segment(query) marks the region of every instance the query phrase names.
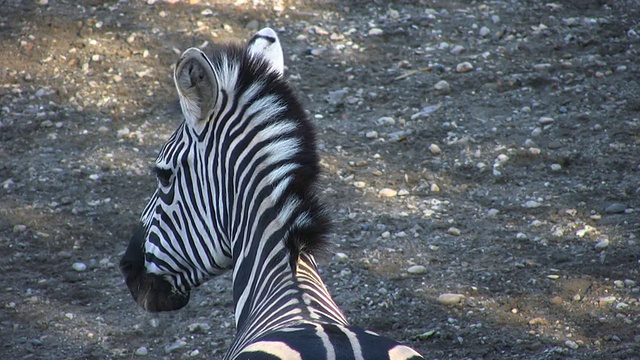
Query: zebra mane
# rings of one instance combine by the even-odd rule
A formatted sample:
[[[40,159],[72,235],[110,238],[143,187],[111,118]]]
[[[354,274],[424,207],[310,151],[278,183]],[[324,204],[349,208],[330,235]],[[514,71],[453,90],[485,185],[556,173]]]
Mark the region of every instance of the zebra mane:
[[[254,98],[274,96],[283,107],[282,111],[264,123],[264,127],[283,121],[294,121],[296,125],[295,130],[285,136],[299,140],[299,149],[287,162],[298,165],[289,171],[292,179],[280,196],[279,207],[283,206],[286,199],[293,197],[298,200],[296,209],[297,215],[304,214],[303,216],[291,216],[286,244],[291,254],[290,261],[293,266],[301,252],[316,254],[324,249],[326,244],[326,234],[329,230],[330,222],[325,206],[317,198],[317,184],[320,171],[319,160],[316,145],[316,131],[307,116],[299,100],[291,87],[281,74],[273,70],[273,65],[263,58],[251,55],[246,46],[231,43],[217,46],[209,58],[222,83],[233,84],[236,93],[243,94],[258,82],[264,84]],[[232,73],[231,79],[225,77]],[[221,84],[221,88],[226,86]]]

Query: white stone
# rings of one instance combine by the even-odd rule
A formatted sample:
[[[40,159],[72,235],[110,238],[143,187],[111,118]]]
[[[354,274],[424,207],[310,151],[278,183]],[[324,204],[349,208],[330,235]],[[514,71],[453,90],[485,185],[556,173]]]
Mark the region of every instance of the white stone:
[[[363,181],[356,181],[353,183],[354,187],[358,188],[362,188],[366,187],[366,183]]]
[[[148,349],[144,346],[143,346],[139,348],[134,352],[134,355],[139,356],[144,356],[148,355]]]
[[[369,139],[374,139],[378,137],[378,132],[376,131],[368,131],[367,133],[366,131],[365,137]]]
[[[462,232],[458,229],[454,227],[450,227],[447,231],[448,234],[455,236],[459,236],[461,233]]]
[[[400,189],[397,194],[399,196],[406,196],[410,194],[408,190],[404,189]]]
[[[130,130],[126,127],[123,128],[118,130],[116,135],[117,135],[118,138],[121,138],[126,136],[130,134]]]
[[[349,258],[348,257],[345,253],[339,252],[335,254],[335,257],[337,261],[343,263],[347,262]]]
[[[426,267],[421,265],[416,265],[409,267],[407,270],[408,273],[413,274],[425,274],[427,271]]]
[[[579,348],[579,345],[575,342],[571,340],[566,340],[565,342],[565,346],[570,347],[568,348],[574,349],[574,350]]]
[[[429,147],[430,152],[434,155],[438,155],[442,152],[439,146],[435,144],[431,144]]]
[[[563,167],[559,164],[552,164],[550,167],[552,171],[556,172],[561,170],[562,168]]]
[[[194,333],[205,333],[210,329],[210,325],[206,323],[193,323],[189,325],[188,324],[188,328],[189,332]]]
[[[603,297],[599,298],[599,303],[602,305],[610,304],[616,301],[617,300],[615,296],[605,296],[607,297]]]
[[[439,295],[437,299],[437,301],[443,304],[448,305],[454,305],[460,303],[464,298],[465,300],[465,296],[461,294],[448,293],[444,293],[440,295]]]
[[[376,120],[376,124],[381,125],[395,125],[395,119],[391,117],[386,116],[384,117],[380,117],[380,118]]]
[[[371,28],[368,33],[369,36],[379,36],[384,34],[383,30],[379,28]]]
[[[607,239],[605,239],[600,241],[595,245],[595,249],[600,250],[606,249],[609,245],[609,240]]]
[[[186,346],[186,342],[181,340],[178,340],[169,345],[165,347],[165,351],[167,354],[173,352]]]
[[[467,49],[461,45],[455,45],[450,51],[451,54],[454,55],[458,55],[465,51]]]
[[[440,80],[433,86],[434,90],[439,91],[444,93],[448,93],[451,91],[451,87],[449,83],[448,82],[444,80]]]
[[[459,73],[464,73],[472,71],[474,67],[473,66],[470,62],[463,62],[456,65],[456,72]]]
[[[538,123],[542,125],[547,125],[553,123],[555,120],[553,118],[549,117],[541,117],[538,119]]]
[[[397,191],[389,188],[384,188],[379,191],[379,195],[383,197],[395,197],[398,193]]]
[[[498,215],[499,214],[499,210],[492,208],[487,211],[487,216],[490,217],[494,217]]]
[[[81,262],[77,262],[72,265],[73,270],[74,270],[78,272],[82,272],[86,270],[87,269],[87,265]]]
[[[628,308],[629,308],[629,304],[622,302],[620,302],[616,304],[615,308],[618,310],[624,310]]]
[[[542,204],[538,202],[533,200],[530,200],[526,202],[522,205],[526,208],[537,208],[542,206]]]
[[[479,31],[479,35],[482,37],[485,37],[491,34],[491,33],[490,29],[486,27],[482,27]]]

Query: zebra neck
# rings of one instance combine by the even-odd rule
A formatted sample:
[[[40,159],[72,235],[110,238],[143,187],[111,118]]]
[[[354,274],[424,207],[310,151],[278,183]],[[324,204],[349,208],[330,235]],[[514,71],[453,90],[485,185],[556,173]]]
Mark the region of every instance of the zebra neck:
[[[252,341],[265,332],[308,321],[347,325],[348,323],[342,312],[333,300],[319,274],[313,256],[305,253],[301,253],[293,271],[287,256],[283,258],[272,252],[272,262],[267,264],[256,261],[252,263],[262,263],[262,268],[253,267],[249,262],[246,266],[251,266],[250,270],[255,276],[245,282],[234,275],[233,284],[235,305],[236,323],[238,331],[237,347]],[[235,273],[241,274],[245,272],[241,269]],[[274,261],[278,257],[282,261]]]

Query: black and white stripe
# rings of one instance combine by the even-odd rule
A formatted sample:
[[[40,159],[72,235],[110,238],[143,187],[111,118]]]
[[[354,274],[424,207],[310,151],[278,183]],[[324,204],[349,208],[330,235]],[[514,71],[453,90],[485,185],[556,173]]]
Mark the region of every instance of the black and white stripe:
[[[188,49],[176,65],[174,78],[185,120],[162,148],[154,166],[159,186],[143,212],[138,227],[121,262],[121,269],[134,299],[148,311],[178,310],[188,302],[190,289],[227,269],[233,271],[233,295],[238,335],[224,359],[395,359],[422,358],[414,350],[362,329],[351,327],[327,290],[318,273],[313,253],[323,246],[328,221],[314,189],[319,170],[314,131],[298,101],[283,78],[284,68],[282,51],[275,31],[267,28],[260,31],[243,47],[236,45],[223,46],[210,58],[198,49]]]

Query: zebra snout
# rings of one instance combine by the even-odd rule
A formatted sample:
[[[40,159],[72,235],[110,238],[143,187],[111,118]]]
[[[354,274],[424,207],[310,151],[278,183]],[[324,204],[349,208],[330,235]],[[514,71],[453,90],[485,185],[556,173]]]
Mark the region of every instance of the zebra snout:
[[[178,291],[167,279],[160,275],[150,273],[146,270],[143,250],[142,245],[144,238],[144,228],[139,225],[132,237],[125,253],[120,262],[119,267],[128,288],[134,300],[143,308],[147,311],[152,312],[170,311],[177,310],[185,306],[189,300],[189,291],[183,292]]]
[[[123,258],[120,264],[120,269],[123,275],[128,288],[135,302],[148,312],[157,312],[178,310],[185,306],[189,301],[190,295],[188,291],[184,293],[174,290],[172,284],[161,276],[154,274],[147,273],[144,269],[137,268],[135,264]]]

